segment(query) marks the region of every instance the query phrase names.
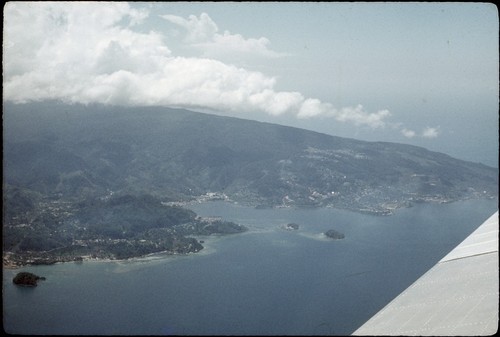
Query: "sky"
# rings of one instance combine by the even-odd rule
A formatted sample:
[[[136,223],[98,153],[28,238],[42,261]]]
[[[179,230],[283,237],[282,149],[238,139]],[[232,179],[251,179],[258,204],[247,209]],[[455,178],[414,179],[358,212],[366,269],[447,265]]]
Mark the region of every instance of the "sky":
[[[292,126],[334,135],[370,141],[386,141],[418,145],[462,159],[498,167],[499,41],[498,8],[492,3],[444,3],[273,2],[9,2],[4,6],[3,55],[3,100],[17,103],[48,100],[60,100],[69,103],[180,107],[192,110]]]

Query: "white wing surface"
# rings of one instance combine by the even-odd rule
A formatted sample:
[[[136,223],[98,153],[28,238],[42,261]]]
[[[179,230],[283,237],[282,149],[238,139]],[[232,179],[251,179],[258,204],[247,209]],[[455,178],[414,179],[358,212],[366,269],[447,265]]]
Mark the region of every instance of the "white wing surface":
[[[410,335],[433,336],[450,336],[493,335],[497,332],[499,320],[499,266],[498,243],[499,217],[498,210],[476,230],[425,274],[352,334],[357,335]]]

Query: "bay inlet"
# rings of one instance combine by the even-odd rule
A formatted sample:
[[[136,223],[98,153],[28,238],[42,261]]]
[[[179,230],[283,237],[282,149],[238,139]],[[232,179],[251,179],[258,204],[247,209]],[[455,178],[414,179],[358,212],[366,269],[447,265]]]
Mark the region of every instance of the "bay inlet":
[[[120,335],[300,335],[350,334],[420,276],[468,235],[497,209],[497,200],[472,200],[447,204],[422,204],[399,210],[392,216],[377,216],[327,208],[311,209],[256,209],[223,202],[211,202],[190,205],[199,216],[218,216],[249,227],[249,232],[229,236],[204,238],[204,249],[198,253],[181,256],[154,256],[124,261],[98,261],[3,269],[4,329],[11,334]],[[35,288],[18,288],[11,281],[18,271],[27,271],[47,278]],[[320,235],[332,228],[346,235],[342,240],[326,240]],[[300,224],[298,230],[288,231],[282,228],[287,222]]]

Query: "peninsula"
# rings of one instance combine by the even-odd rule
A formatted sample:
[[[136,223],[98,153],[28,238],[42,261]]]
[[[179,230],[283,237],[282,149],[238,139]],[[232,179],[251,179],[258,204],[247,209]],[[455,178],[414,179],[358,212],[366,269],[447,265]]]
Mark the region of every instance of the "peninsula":
[[[238,234],[247,231],[247,227],[226,221],[219,217],[199,217],[193,211],[176,206],[166,206],[158,199],[150,195],[113,195],[108,198],[90,199],[76,204],[54,200],[46,200],[30,203],[31,199],[22,191],[14,191],[17,205],[31,204],[31,207],[10,217],[5,229],[3,263],[5,267],[16,267],[27,265],[53,264],[59,262],[64,262],[103,259],[122,260],[156,253],[179,254],[196,253],[203,249],[203,245],[194,236]]]

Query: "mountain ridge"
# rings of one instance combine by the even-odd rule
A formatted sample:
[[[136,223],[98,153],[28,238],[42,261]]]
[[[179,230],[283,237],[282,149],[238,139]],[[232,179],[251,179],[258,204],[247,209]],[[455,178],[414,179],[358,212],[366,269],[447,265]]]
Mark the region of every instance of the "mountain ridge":
[[[192,236],[228,235],[247,231],[246,227],[215,217],[203,218],[186,208],[192,202],[222,199],[258,207],[332,207],[386,216],[397,209],[421,202],[449,202],[474,198],[498,198],[498,170],[484,165],[460,160],[416,146],[383,142],[368,142],[328,135],[296,128],[176,109],[153,107],[124,107],[97,105],[69,105],[51,102],[20,104],[4,104],[3,181],[3,266],[15,266],[95,259],[126,259],[155,253],[178,254],[195,253],[203,249],[203,241]]]
[[[4,182],[43,193],[57,193],[67,197],[105,194],[107,190],[134,192],[146,192],[173,199],[184,200],[211,192],[223,194],[233,200],[256,205],[279,206],[327,206],[359,210],[384,211],[422,201],[436,201],[443,202],[478,197],[495,197],[498,193],[498,171],[483,164],[469,162],[413,145],[385,142],[369,142],[329,135],[293,127],[177,109],[157,107],[121,107],[96,104],[85,105],[44,102],[45,103],[5,104],[4,112]]]

